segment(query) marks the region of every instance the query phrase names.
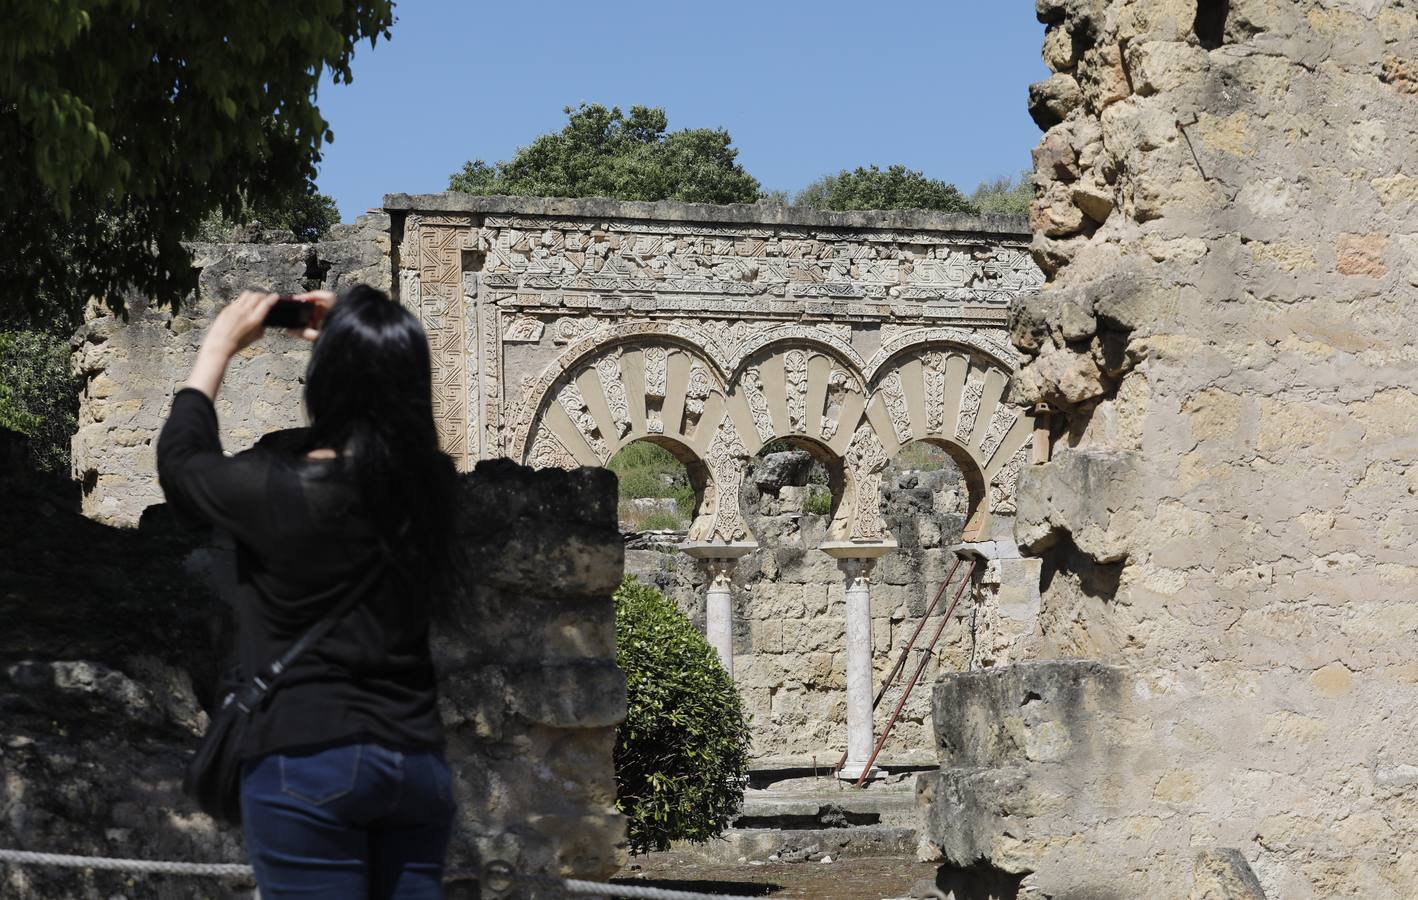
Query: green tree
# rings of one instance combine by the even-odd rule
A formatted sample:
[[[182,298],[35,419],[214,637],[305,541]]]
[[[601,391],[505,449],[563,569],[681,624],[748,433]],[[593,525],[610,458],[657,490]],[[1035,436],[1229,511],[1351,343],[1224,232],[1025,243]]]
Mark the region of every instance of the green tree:
[[[29,438],[30,465],[36,470],[67,475],[70,461],[70,439],[76,427],[78,388],[69,366],[70,349],[67,341],[42,332],[27,331],[11,332],[0,331],[0,427],[21,433]]]
[[[118,302],[130,287],[173,303],[196,286],[189,255],[182,244],[214,210],[236,219],[249,199],[300,195],[314,176],[322,145],[333,137],[315,102],[318,83],[328,71],[336,83],[350,81],[353,50],[361,40],[388,36],[393,20],[393,0],[257,0],[173,5],[155,0],[18,0],[8,5],[0,40],[0,268],[7,306],[20,302],[28,319],[49,315],[44,303],[58,304],[72,320],[90,295]]]
[[[983,215],[1028,215],[1033,196],[1032,173],[1026,170],[1016,179],[1006,176],[1001,176],[995,179],[981,182],[971,194],[970,201]]]
[[[883,171],[874,165],[823,177],[811,183],[796,195],[793,204],[818,209],[841,211],[903,209],[925,209],[949,212],[976,213],[976,209],[953,184],[935,179],[901,165],[892,165]]]
[[[706,841],[723,833],[739,810],[748,767],[749,729],[737,688],[708,643],[668,599],[655,590],[628,576],[615,594],[617,661],[627,677],[627,717],[618,729],[614,754],[619,809],[628,816],[628,835],[632,852],[667,849],[673,840]]]
[[[230,218],[218,211],[211,214],[203,222],[194,235],[197,239],[209,241],[230,241],[239,226],[258,223],[265,229],[263,235],[272,235],[282,241],[311,242],[324,238],[333,226],[340,222],[340,215],[334,198],[318,192],[313,183],[308,183],[304,190],[295,193],[244,200],[234,219]]]
[[[473,194],[567,197],[608,197],[625,200],[671,200],[721,204],[757,202],[761,185],[738,164],[729,133],[722,129],[687,129],[667,133],[668,120],[664,109],[632,105],[627,116],[617,108],[583,104],[577,108],[565,107],[569,122],[561,131],[543,135],[519,150],[511,160],[491,164],[476,158],[450,177],[449,189]]]

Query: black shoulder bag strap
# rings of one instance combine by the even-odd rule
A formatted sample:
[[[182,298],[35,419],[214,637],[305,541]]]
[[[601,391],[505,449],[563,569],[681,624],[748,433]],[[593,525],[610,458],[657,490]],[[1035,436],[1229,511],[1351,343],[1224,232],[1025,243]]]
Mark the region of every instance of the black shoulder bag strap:
[[[387,569],[383,559],[372,564],[371,569],[353,589],[331,610],[304,633],[279,657],[248,679],[245,685],[232,696],[231,701],[244,713],[250,713],[256,709],[282,673],[297,659],[326,636],[352,609],[378,576]]]
[[[356,587],[322,618],[313,625],[280,656],[224,698],[185,774],[184,791],[195,799],[200,808],[220,821],[236,824],[241,822],[240,785],[244,733],[250,714],[257,708],[280,676],[298,657],[323,638],[350,612],[361,596],[386,569],[385,560],[375,562]]]

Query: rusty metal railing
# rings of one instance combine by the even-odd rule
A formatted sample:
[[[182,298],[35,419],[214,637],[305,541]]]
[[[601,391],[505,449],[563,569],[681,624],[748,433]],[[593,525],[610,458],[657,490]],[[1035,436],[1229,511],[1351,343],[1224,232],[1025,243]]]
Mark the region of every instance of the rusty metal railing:
[[[898,658],[877,692],[872,703],[873,714],[890,688],[905,669],[907,661],[917,639],[945,593],[961,564],[962,560],[957,555],[949,572],[915,628]],[[848,751],[844,750],[836,765],[831,770],[834,775],[844,766],[848,756]]]
[[[875,761],[887,740],[914,687],[923,673],[940,638],[966,588],[970,584],[977,561],[972,557],[969,561],[963,577],[934,632],[929,643],[896,706],[882,731],[881,736],[876,743],[872,753],[854,786],[859,788],[864,785]],[[950,580],[949,575],[937,596],[937,601],[943,593]],[[951,571],[952,575],[959,567],[960,561],[958,557]],[[926,621],[924,617],[916,630],[917,635]],[[885,688],[878,696],[878,701],[884,693]],[[916,639],[913,633],[912,642]]]

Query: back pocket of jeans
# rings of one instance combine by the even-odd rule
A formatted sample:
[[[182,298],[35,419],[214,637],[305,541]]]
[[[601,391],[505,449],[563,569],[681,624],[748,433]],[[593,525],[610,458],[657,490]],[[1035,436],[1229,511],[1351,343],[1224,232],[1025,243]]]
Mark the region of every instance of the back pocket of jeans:
[[[355,786],[362,750],[361,744],[352,744],[309,754],[279,756],[282,791],[288,795],[315,805],[325,804],[351,793]]]

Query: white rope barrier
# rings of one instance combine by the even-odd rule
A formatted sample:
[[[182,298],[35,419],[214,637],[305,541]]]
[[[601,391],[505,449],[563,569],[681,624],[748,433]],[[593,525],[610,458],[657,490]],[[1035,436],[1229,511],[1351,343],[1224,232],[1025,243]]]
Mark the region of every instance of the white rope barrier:
[[[0,849],[0,862],[115,871],[217,877],[235,877],[250,878],[254,874],[251,866],[243,864],[217,863],[199,863],[78,856],[6,849]]]
[[[0,861],[20,865],[36,865],[124,872],[249,879],[254,876],[251,865],[228,863],[202,863],[81,856],[6,849],[0,849]],[[507,863],[489,863],[485,876],[490,882],[497,880],[555,888],[573,894],[632,900],[757,900],[743,896],[700,893],[645,886],[606,883],[515,873]]]

